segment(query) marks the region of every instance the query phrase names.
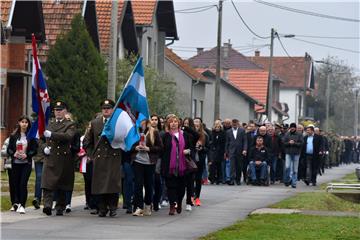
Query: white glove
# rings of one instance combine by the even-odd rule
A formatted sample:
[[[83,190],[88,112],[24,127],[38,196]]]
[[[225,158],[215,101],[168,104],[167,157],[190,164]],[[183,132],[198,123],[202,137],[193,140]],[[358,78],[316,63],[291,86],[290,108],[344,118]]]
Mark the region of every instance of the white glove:
[[[46,155],[50,155],[50,153],[51,147],[48,147],[48,146],[44,148],[44,154]]]
[[[183,151],[184,155],[186,155],[190,154],[191,150],[189,149],[184,149]]]
[[[44,135],[46,138],[50,138],[52,133],[51,131],[47,130],[44,131]]]

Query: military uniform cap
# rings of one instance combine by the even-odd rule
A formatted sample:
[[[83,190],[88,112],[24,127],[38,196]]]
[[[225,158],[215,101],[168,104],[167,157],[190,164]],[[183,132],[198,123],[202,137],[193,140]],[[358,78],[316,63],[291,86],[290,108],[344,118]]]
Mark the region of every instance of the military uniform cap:
[[[113,108],[115,105],[114,101],[110,99],[105,99],[105,100],[101,102],[101,107],[104,108]]]
[[[56,101],[55,104],[54,109],[59,109],[60,110],[67,109],[67,106],[65,102],[61,101]]]

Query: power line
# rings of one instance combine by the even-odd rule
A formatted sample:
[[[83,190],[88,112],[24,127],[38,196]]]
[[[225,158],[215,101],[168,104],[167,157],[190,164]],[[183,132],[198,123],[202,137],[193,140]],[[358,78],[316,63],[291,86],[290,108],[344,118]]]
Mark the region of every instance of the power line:
[[[286,54],[290,59],[292,61],[296,63],[296,62],[293,58],[293,56],[292,58],[286,49],[280,38],[278,34],[276,33],[277,38],[282,48]]]
[[[188,14],[195,13],[203,12],[213,8],[213,7],[217,7],[217,5],[207,5],[205,6],[192,8],[176,10],[175,12],[178,13]]]
[[[320,43],[318,43],[306,40],[295,38],[290,38],[294,40],[303,42],[319,46],[335,49],[349,52],[356,53],[360,53],[360,51],[359,51],[348,49],[341,48],[328,45]]]
[[[334,36],[319,36],[307,35],[303,35],[293,34],[297,37],[307,38],[311,38],[328,39],[350,39],[348,40],[356,39],[360,39],[360,37],[350,37]],[[286,34],[278,34],[281,36],[288,35]]]
[[[233,1],[234,0],[231,0],[233,6],[238,15],[243,23],[250,32],[257,37],[263,39],[267,39],[271,37],[264,37],[257,34],[249,27],[240,14]]]
[[[325,18],[337,20],[353,22],[360,22],[360,20],[358,19],[347,18],[329,15],[313,12],[297,9],[284,6],[260,0],[254,0],[255,2],[266,5],[271,7],[278,8],[284,10],[293,12],[301,14],[310,15],[312,16]]]

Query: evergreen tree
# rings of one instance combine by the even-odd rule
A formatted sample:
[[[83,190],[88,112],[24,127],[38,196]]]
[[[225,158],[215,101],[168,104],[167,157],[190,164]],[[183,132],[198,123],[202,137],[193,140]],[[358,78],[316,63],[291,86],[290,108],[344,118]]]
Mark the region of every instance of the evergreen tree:
[[[55,45],[50,49],[45,69],[48,79],[49,94],[53,102],[57,100],[64,100],[68,105],[69,110],[73,115],[81,127],[85,127],[99,109],[99,104],[106,96],[106,77],[105,64],[100,54],[94,45],[88,32],[84,20],[80,14],[74,17],[71,24],[71,29],[67,33],[63,34],[58,37]]]

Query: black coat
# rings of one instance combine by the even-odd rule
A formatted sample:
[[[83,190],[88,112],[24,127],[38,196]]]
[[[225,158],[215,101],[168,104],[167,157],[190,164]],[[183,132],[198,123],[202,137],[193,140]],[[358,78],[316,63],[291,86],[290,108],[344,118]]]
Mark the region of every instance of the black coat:
[[[36,138],[31,140],[28,140],[28,143],[26,151],[27,159],[26,159],[30,165],[32,162],[32,157],[36,155],[38,146]],[[16,151],[16,142],[20,137],[21,136],[12,134],[9,139],[9,144],[7,150],[8,155],[11,157],[12,163],[14,162],[14,155]]]
[[[224,160],[225,144],[225,133],[223,130],[217,131],[213,130],[212,135],[212,140],[210,145],[211,161],[220,162]]]
[[[319,154],[323,152],[323,147],[322,136],[315,134],[314,133],[313,146],[313,150],[312,171],[316,171],[316,173],[318,173],[320,165],[320,160],[321,154]],[[301,156],[299,165],[298,174],[298,178],[303,180],[306,176],[306,152],[307,142],[308,136],[305,136],[302,148]]]
[[[229,158],[236,157],[242,157],[242,153],[243,151],[247,151],[248,144],[246,135],[244,130],[240,128],[238,128],[237,132],[237,136],[235,140],[233,133],[233,129],[232,128],[226,131],[226,140],[225,151]]]
[[[167,131],[164,135],[162,140],[163,144],[163,152],[161,164],[161,172],[162,176],[166,177],[170,177],[169,170],[170,164],[170,160],[172,145],[172,137],[170,133],[168,132]],[[183,132],[184,139],[185,143],[185,148],[183,149],[189,149],[190,147],[190,138],[188,133],[187,132]]]

